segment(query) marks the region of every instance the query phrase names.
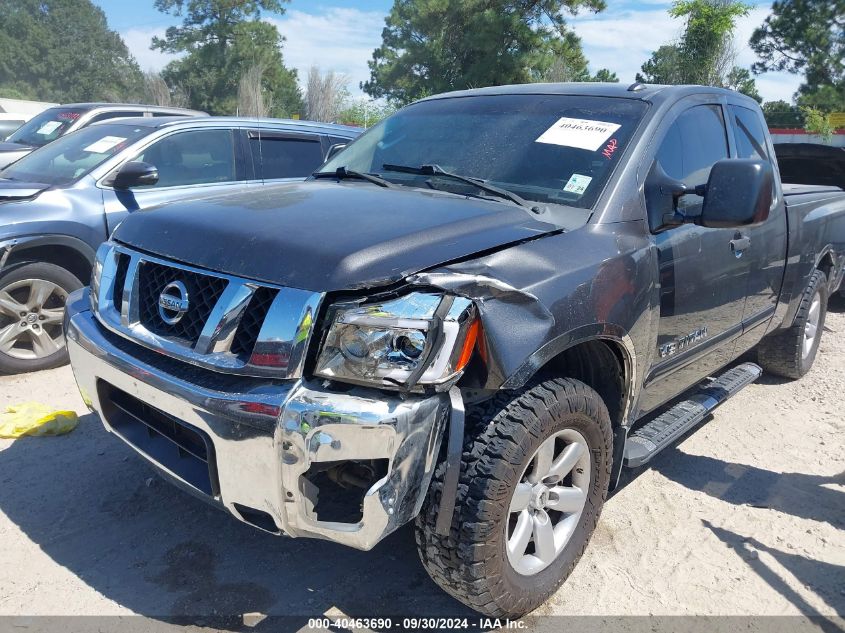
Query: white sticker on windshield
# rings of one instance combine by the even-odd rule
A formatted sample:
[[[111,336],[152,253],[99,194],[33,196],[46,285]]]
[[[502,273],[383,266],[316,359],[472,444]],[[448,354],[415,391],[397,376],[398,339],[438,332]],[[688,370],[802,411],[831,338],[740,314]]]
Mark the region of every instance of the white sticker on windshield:
[[[95,153],[103,153],[107,152],[120,143],[124,142],[126,139],[125,137],[107,136],[84,148],[84,151]]]
[[[579,148],[592,151],[596,151],[614,132],[620,128],[620,124],[591,120],[562,117],[557,121],[538,138],[535,142]]]
[[[59,121],[48,121],[39,128],[36,133],[43,135],[48,135],[52,133],[59,128],[63,123]]]
[[[564,187],[564,191],[580,195],[584,193],[592,180],[592,177],[578,174],[573,174]]]

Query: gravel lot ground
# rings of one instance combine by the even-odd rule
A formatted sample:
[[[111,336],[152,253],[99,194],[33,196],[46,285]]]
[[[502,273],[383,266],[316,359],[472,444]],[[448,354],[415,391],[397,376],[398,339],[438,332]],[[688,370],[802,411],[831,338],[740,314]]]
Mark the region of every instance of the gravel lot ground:
[[[81,404],[69,367],[33,375],[0,377],[0,406],[34,400],[84,413],[78,428],[67,436],[0,441],[0,615],[139,614],[156,618],[232,615],[238,623],[245,612],[300,616],[304,627],[309,617],[326,613],[370,617],[399,612],[425,615],[466,613],[431,582],[417,560],[411,532],[404,528],[367,554],[321,541],[280,539],[256,531],[161,481],[123,443],[107,434]],[[540,614],[617,615],[622,614],[845,615],[845,305],[841,301],[832,307],[815,367],[803,380],[792,384],[765,376],[717,411],[713,417],[678,445],[658,457],[650,468],[624,474],[624,485],[608,502],[592,542],[576,571]]]

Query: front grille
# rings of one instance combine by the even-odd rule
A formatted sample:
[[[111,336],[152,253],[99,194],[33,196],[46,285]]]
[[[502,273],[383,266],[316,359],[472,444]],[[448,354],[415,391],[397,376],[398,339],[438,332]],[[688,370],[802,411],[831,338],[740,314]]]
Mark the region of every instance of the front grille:
[[[106,382],[99,380],[97,389],[106,422],[128,443],[197,489],[211,496],[219,495],[219,488],[213,444],[204,432],[170,415],[151,406]]]
[[[134,251],[122,246],[115,246],[103,263],[103,279],[112,281],[100,284],[97,318],[106,328],[149,349],[196,366],[225,373],[259,377],[298,378],[301,374],[313,325],[310,315],[316,314],[323,294],[300,289],[266,285],[251,279],[213,272]],[[168,286],[167,295],[173,299],[168,308],[158,310],[162,294]],[[269,324],[266,336],[261,335],[265,323]],[[124,287],[132,289],[124,294]]]
[[[225,289],[227,281],[222,278],[201,274],[180,268],[171,267],[148,261],[142,261],[139,270],[139,317],[141,324],[153,333],[192,345],[196,343],[215,305]],[[189,309],[176,324],[168,324],[161,318],[158,308],[159,297],[166,286],[175,281],[181,281],[188,289]]]
[[[123,294],[126,277],[130,262],[130,257],[123,253],[118,253],[116,269],[114,280],[114,289],[113,302],[116,309],[120,312],[123,298]]]
[[[247,360],[252,353],[258,339],[258,335],[272,303],[278,292],[275,288],[259,287],[253,295],[245,311],[232,343],[231,350],[235,355],[242,356]]]

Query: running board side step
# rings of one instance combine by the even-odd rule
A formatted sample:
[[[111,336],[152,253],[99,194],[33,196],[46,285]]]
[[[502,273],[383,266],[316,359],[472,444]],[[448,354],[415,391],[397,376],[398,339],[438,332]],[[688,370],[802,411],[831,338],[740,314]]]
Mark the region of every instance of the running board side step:
[[[628,436],[625,446],[624,461],[625,466],[632,468],[641,466],[647,463],[658,453],[705,419],[714,409],[760,377],[762,369],[754,363],[744,363],[727,371],[688,399],[678,403]]]

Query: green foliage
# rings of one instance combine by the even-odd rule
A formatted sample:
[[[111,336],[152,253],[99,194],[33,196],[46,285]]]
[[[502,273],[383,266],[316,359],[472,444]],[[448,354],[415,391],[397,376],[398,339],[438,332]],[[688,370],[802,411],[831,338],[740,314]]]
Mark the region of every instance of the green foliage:
[[[599,11],[605,8],[605,0],[395,0],[382,33],[382,45],[375,50],[369,63],[371,78],[361,86],[365,92],[375,98],[386,98],[397,104],[404,104],[427,95],[458,89],[547,80],[556,65],[567,74],[588,76],[578,38],[566,30],[564,12],[575,13],[580,9]]]
[[[619,79],[616,73],[609,70],[610,69],[602,68],[596,74],[589,78],[589,81],[598,82],[618,83]]]
[[[337,121],[342,124],[357,126],[367,128],[372,126],[376,123],[394,113],[397,108],[392,105],[364,99],[348,100],[345,106],[338,115]]]
[[[798,106],[808,106],[819,110],[826,113],[845,111],[845,80],[836,85],[820,85],[815,87],[812,91],[808,90],[803,92],[799,89],[797,100]]]
[[[785,71],[804,74],[805,82],[798,90],[801,95],[811,95],[830,86],[839,91],[840,98],[845,90],[845,0],[778,0],[773,3],[772,12],[753,34],[749,44],[761,59],[753,67],[754,72]],[[839,109],[845,109],[845,97],[838,101]]]
[[[674,44],[667,44],[659,47],[641,67],[641,73],[637,73],[636,80],[645,83],[672,85],[687,83],[684,79],[680,48]]]
[[[683,33],[677,42],[661,46],[642,67],[642,74],[637,75],[638,80],[653,83],[678,84],[725,85],[729,70],[732,66],[731,35],[737,18],[747,14],[751,7],[736,0],[678,0],[668,11],[673,18],[682,18],[686,21]]]
[[[831,140],[834,132],[834,128],[830,120],[829,115],[815,108],[804,106],[800,106],[801,112],[805,115],[804,128],[808,133],[819,135],[827,142]]]
[[[215,114],[235,114],[237,107],[238,86],[241,78],[252,68],[263,68],[261,81],[264,100],[272,117],[288,117],[302,110],[302,95],[297,83],[296,72],[284,66],[280,48],[283,40],[275,26],[259,19],[262,11],[283,13],[282,2],[275,0],[155,0],[156,9],[184,17],[181,26],[168,28],[163,38],[154,38],[152,47],[170,53],[188,53],[168,64],[161,74],[169,85],[178,86],[187,94],[191,106]]]
[[[734,54],[731,45],[731,39],[737,18],[748,15],[751,6],[735,0],[684,0],[675,2],[668,12],[673,18],[685,18],[685,26],[679,41],[659,47],[641,67],[642,72],[637,74],[637,81],[661,84],[692,84],[711,85],[729,88],[747,95],[761,102],[754,78],[748,70],[733,65]]]
[[[104,12],[88,0],[0,0],[0,90],[7,94],[30,99],[59,102],[99,101],[137,101],[143,93],[143,79],[140,69],[118,34],[108,28]]]
[[[721,79],[722,63],[726,47],[730,45],[730,38],[737,18],[747,15],[751,6],[734,0],[678,0],[673,5],[669,12],[673,18],[686,18],[686,26],[678,46],[684,79],[684,83],[714,85]]]
[[[798,128],[802,127],[804,118],[802,113],[798,107],[782,100],[769,101],[762,104],[762,109],[768,126],[774,128]]]
[[[759,103],[762,103],[762,97],[757,89],[756,82],[749,69],[734,66],[727,75],[722,86],[731,89],[746,95],[754,99]]]

